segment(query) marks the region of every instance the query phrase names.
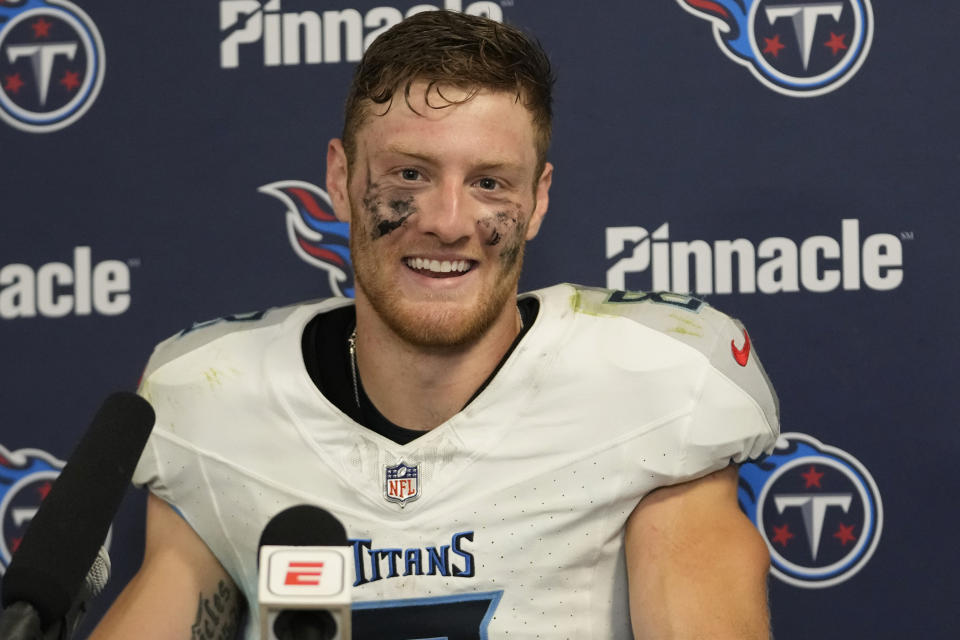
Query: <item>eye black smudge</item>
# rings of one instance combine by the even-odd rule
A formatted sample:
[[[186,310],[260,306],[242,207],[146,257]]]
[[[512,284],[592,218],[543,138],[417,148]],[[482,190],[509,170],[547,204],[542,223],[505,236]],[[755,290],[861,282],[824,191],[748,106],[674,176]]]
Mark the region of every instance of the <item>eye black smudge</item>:
[[[482,227],[486,231],[487,235],[486,244],[489,246],[495,246],[501,241],[502,236],[497,227],[490,218],[485,218],[478,221],[478,225]]]
[[[367,172],[366,189],[362,201],[365,210],[373,216],[377,216],[377,212],[381,205],[380,188],[378,184],[371,182],[369,175],[369,166]]]
[[[410,216],[417,212],[413,196],[389,200],[385,207],[379,184],[368,182],[366,192],[363,198],[363,205],[371,220],[371,237],[375,240],[387,235],[403,225]]]
[[[398,216],[410,216],[415,210],[413,203],[414,200],[413,196],[409,196],[405,199],[398,199],[392,200],[388,203],[391,210]]]
[[[523,254],[528,219],[523,219],[521,205],[517,204],[515,214],[504,212],[498,212],[493,216],[497,228],[506,241],[500,252],[499,258],[504,268],[510,268],[515,265]]]
[[[487,246],[495,246],[500,243],[503,239],[514,233],[518,226],[518,217],[505,212],[497,212],[478,221],[478,223],[488,234],[486,241]]]
[[[512,266],[518,259],[522,252],[524,244],[522,236],[518,236],[513,239],[513,241],[503,247],[499,257],[502,264],[506,267]]]
[[[388,201],[388,216],[377,215],[375,218],[376,222],[376,230],[374,233],[374,239],[385,236],[393,231],[403,225],[410,216],[417,212],[417,208],[414,205],[414,196],[408,196],[407,198]]]
[[[381,201],[378,193],[372,193],[368,192],[363,199],[363,204],[366,211],[375,216],[381,204]]]

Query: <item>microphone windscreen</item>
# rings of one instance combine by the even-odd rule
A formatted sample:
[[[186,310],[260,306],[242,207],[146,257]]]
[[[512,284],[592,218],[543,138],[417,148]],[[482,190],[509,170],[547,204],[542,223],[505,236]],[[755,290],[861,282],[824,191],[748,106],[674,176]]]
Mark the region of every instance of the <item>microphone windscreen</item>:
[[[268,523],[260,536],[259,547],[266,545],[291,546],[349,546],[344,526],[337,518],[324,509],[311,505],[298,505],[286,509],[278,513]]]
[[[88,600],[99,595],[108,583],[111,571],[111,563],[110,558],[105,548],[101,546],[95,559],[92,565],[85,576],[81,590],[80,595],[83,600]]]
[[[2,602],[4,607],[18,601],[28,601],[38,610],[46,627],[65,616],[95,560],[126,490],[155,421],[153,409],[147,401],[133,393],[119,392],[111,395],[103,403],[31,522],[3,577]]]

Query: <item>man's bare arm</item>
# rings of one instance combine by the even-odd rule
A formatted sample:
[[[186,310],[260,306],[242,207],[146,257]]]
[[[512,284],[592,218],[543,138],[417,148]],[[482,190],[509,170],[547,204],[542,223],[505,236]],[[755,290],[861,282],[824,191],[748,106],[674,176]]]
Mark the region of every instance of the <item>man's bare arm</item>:
[[[235,637],[244,604],[239,590],[206,545],[186,522],[165,502],[151,495],[148,499],[145,555],[141,568],[119,596],[91,636],[91,640],[127,640],[134,638],[145,640],[231,640]]]
[[[766,582],[769,566],[769,553],[759,534],[737,505],[737,469],[733,465],[698,480],[657,490],[642,499],[628,520],[625,536],[632,626],[636,640],[690,640],[704,638],[715,640],[766,640],[770,637]]]

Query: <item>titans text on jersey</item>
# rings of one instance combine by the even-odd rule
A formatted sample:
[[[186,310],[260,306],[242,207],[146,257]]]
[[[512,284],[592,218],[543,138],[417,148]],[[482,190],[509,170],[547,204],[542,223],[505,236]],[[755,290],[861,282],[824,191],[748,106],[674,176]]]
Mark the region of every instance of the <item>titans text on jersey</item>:
[[[410,576],[436,575],[469,578],[474,576],[474,555],[464,548],[464,543],[473,542],[474,531],[453,533],[450,544],[420,548],[401,548],[397,547],[379,548],[373,547],[373,540],[351,540],[354,555],[355,569],[355,587],[382,579]],[[451,555],[460,558],[460,565],[451,562]]]

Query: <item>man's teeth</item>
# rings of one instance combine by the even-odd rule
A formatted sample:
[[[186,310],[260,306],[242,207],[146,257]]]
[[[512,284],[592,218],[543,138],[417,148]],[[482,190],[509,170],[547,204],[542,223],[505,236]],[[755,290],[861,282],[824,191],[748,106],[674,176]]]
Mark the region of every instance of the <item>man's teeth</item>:
[[[418,270],[424,270],[437,273],[462,272],[468,271],[470,267],[470,261],[465,260],[443,261],[420,258],[407,258],[406,263],[410,268]]]

